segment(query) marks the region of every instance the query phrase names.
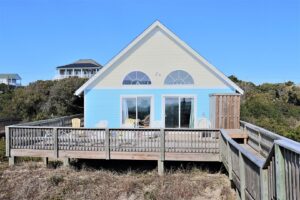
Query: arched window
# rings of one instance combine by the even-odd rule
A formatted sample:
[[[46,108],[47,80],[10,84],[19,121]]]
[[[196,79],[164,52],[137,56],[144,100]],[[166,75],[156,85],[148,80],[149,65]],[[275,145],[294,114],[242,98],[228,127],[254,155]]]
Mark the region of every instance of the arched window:
[[[178,70],[171,72],[166,78],[164,82],[165,85],[181,85],[190,84],[194,84],[194,81],[191,75],[186,72],[182,70]]]
[[[151,83],[151,81],[149,77],[144,73],[140,71],[133,71],[126,75],[126,76],[123,81],[123,85],[150,85]]]

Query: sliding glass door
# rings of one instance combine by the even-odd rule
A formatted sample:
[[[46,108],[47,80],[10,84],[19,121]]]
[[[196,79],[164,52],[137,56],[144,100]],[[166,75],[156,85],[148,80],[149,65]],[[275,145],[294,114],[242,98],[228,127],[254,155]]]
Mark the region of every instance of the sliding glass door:
[[[122,125],[126,127],[133,127],[146,128],[150,127],[150,123],[151,107],[151,97],[126,97],[122,98]]]
[[[190,97],[165,97],[165,127],[168,128],[193,128],[194,126],[194,98]]]

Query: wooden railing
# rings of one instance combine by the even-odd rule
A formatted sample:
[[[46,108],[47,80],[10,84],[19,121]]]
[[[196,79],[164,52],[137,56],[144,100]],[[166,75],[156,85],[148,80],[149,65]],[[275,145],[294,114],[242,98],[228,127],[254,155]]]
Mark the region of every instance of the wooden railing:
[[[81,128],[59,127],[35,126],[19,126],[11,126],[7,127],[6,137],[7,147],[7,156],[11,156],[11,151],[20,149],[35,150],[51,150],[54,157],[59,157],[60,152],[73,151],[80,152],[88,152],[92,151],[101,152],[106,155],[108,160],[113,152],[150,152],[160,154],[163,160],[165,153],[194,153],[213,154],[218,156],[219,152],[219,130],[180,129],[113,129]]]
[[[248,135],[248,143],[251,147],[257,151],[264,157],[268,157],[270,150],[271,150],[275,140],[284,139],[282,140],[288,139],[270,131],[252,124],[242,121],[240,123],[240,127],[243,131],[245,133]]]
[[[50,119],[45,120],[41,120],[32,122],[27,122],[18,124],[15,126],[41,126],[58,127],[71,127],[72,125],[72,119],[75,118],[80,118],[81,120],[81,126],[83,126],[84,118],[83,119],[83,114],[75,114],[77,115],[66,116]]]
[[[61,125],[70,125],[70,121],[74,116],[59,120],[45,121],[6,127],[6,152],[8,157],[21,156],[65,158],[124,159],[151,160],[180,160],[203,161],[222,161],[228,172],[230,178],[233,182],[239,192],[241,199],[300,199],[300,144],[259,127],[245,122],[241,122],[241,129],[248,134],[248,145],[239,143],[231,138],[229,133],[225,130],[211,129],[206,130],[202,129],[127,129],[109,128],[105,129],[97,128],[79,128],[48,126],[58,123]]]
[[[228,136],[230,135],[225,130],[221,130],[220,153],[221,159],[229,174],[229,178],[233,181],[239,192],[241,199],[300,199],[300,144],[296,142],[251,124],[243,122],[241,122],[243,129],[248,133],[249,139],[249,144],[253,149],[254,152],[248,150]],[[255,150],[262,155],[260,156],[256,155]]]

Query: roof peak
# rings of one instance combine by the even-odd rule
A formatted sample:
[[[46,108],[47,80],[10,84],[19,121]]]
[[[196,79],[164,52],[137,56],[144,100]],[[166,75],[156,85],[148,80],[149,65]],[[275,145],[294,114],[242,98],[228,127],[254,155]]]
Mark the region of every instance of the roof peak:
[[[209,70],[216,76],[222,80],[229,86],[233,89],[237,91],[241,94],[243,94],[243,90],[215,67],[211,64],[188,45],[184,42],[169,29],[158,20],[156,20],[139,35],[121,51],[115,56],[105,65],[104,69],[96,73],[96,75],[91,78],[78,89],[75,93],[77,96],[81,93],[95,81],[111,67],[128,52],[135,47],[138,43],[149,35],[158,28],[162,31],[179,46],[182,48],[194,57],[199,62],[203,63],[204,66]]]

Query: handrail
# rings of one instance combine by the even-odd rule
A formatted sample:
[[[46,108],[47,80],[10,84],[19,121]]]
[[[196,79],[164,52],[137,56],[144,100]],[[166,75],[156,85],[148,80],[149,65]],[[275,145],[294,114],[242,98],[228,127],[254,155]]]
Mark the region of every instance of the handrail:
[[[299,178],[300,170],[300,143],[284,137],[260,127],[254,125],[246,122],[241,121],[241,128],[247,129],[246,133],[251,134],[249,138],[254,142],[252,147],[259,147],[254,149],[262,155],[265,159],[259,159],[245,149],[231,138],[225,130],[221,130],[222,139],[227,140],[219,148],[224,148],[219,151],[222,152],[227,151],[227,156],[222,157],[224,165],[226,165],[230,177],[238,187],[242,199],[248,198],[257,199],[295,199],[300,198],[300,193],[298,189],[300,188],[300,176]],[[234,172],[233,167],[228,165],[233,165],[239,164],[240,168],[237,172],[236,170],[238,180],[233,176],[232,172]],[[264,150],[264,155],[262,152],[263,145],[268,145],[268,148]],[[232,163],[231,159],[235,158],[235,162],[237,161],[238,156],[238,163],[233,163]],[[230,145],[236,150],[231,150]],[[254,169],[254,165],[258,167],[258,169]],[[252,177],[247,177],[246,181],[245,177],[250,175]],[[234,151],[238,150],[238,155]],[[253,183],[252,179],[256,179]],[[247,164],[250,160],[252,162]]]
[[[259,167],[262,167],[264,163],[264,161],[252,155],[252,153],[251,153],[244,148],[230,137],[226,130],[222,129],[220,131],[221,133],[232,146],[233,146],[246,157],[250,160],[256,165]]]
[[[280,139],[288,139],[275,133],[265,129],[261,127],[259,127],[250,123],[244,121],[240,121],[240,123],[246,127],[251,128],[257,131],[261,131],[259,132],[262,133],[270,138],[275,140]]]
[[[289,150],[298,154],[300,154],[300,143],[294,141],[290,141],[289,139],[287,140],[275,140],[275,142],[274,143],[280,146]]]
[[[69,120],[69,121],[73,118],[83,118],[83,114],[76,114],[74,115],[59,117],[51,119],[35,121],[31,122],[27,122],[14,125],[15,126],[40,126],[38,127],[45,125],[43,126],[47,126],[50,127],[47,125],[50,125],[54,123],[65,122],[63,121]],[[66,123],[61,124],[63,125]]]

